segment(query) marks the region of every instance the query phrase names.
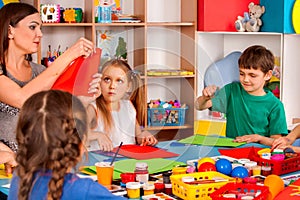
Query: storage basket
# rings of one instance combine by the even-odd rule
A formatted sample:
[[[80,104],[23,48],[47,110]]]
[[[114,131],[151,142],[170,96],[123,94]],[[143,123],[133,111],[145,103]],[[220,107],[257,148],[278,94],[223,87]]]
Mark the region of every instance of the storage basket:
[[[280,161],[265,159],[261,158],[259,155],[255,154],[254,155],[250,155],[250,159],[257,162],[259,166],[267,166],[265,165],[271,166],[272,171],[270,172],[273,174],[277,175],[281,175],[293,172],[298,171],[300,170],[300,156],[298,153],[297,157],[289,158],[286,159],[282,161]]]
[[[217,190],[213,192],[210,196],[212,199],[213,200],[232,200],[241,199],[241,196],[243,194],[252,193],[256,194],[254,199],[252,200],[265,200],[268,198],[269,190],[267,186],[258,185],[254,184],[236,183],[227,183],[227,184],[223,186]],[[222,195],[232,193],[232,191],[233,191],[237,192],[240,196],[240,197],[231,198],[225,197]]]
[[[183,126],[185,122],[185,114],[188,107],[183,107],[185,108],[148,108],[148,125],[151,126]]]
[[[211,200],[210,194],[224,185],[229,182],[234,182],[237,180],[235,179],[218,172],[211,171],[209,172],[202,172],[186,174],[173,175],[170,177],[172,185],[172,190],[173,194],[183,199],[204,200]],[[217,178],[225,179],[227,181],[217,181],[213,183],[209,183],[203,184],[193,185],[185,183],[182,180],[183,177],[190,177],[190,176],[194,177],[195,182],[196,181],[209,180],[213,180]]]

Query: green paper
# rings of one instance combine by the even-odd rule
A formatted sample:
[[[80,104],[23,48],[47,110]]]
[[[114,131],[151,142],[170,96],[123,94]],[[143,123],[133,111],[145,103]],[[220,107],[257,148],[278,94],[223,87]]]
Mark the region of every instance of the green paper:
[[[152,174],[170,170],[174,167],[180,165],[185,165],[185,163],[172,160],[164,159],[160,158],[156,158],[154,159],[142,160],[130,159],[122,160],[115,162],[114,167],[114,179],[120,179],[120,175],[121,173],[130,172],[134,172],[135,168],[135,164],[138,162],[144,162],[148,164],[148,168],[149,174]]]
[[[192,144],[194,144],[208,146],[214,146],[233,147],[237,147],[247,143],[244,142],[241,143],[235,142],[234,143],[232,138],[230,138],[217,137],[211,136],[199,135],[195,135],[178,141],[181,143]]]
[[[120,179],[120,177],[121,173],[130,172],[134,172],[135,168],[135,164],[138,162],[144,162],[148,164],[148,168],[149,174],[152,174],[170,170],[174,167],[180,165],[186,165],[185,163],[172,160],[165,159],[159,158],[155,158],[157,159],[139,160],[133,159],[129,159],[117,161],[114,164],[114,169],[113,180]],[[96,167],[94,166],[87,166],[83,169],[89,172],[94,173],[96,176]]]

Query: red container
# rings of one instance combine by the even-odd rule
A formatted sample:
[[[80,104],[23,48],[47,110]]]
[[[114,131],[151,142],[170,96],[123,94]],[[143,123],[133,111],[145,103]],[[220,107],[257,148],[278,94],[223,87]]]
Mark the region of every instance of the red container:
[[[231,200],[242,199],[237,197],[235,198],[233,198],[223,197],[224,194],[233,193],[235,192],[240,195],[244,193],[257,193],[259,192],[260,194],[256,196],[253,200],[266,200],[268,196],[269,192],[269,190],[267,186],[262,186],[254,184],[236,183],[227,183],[227,184],[223,186],[217,190],[210,194],[211,199],[214,200]]]
[[[235,21],[237,20],[237,16],[244,16],[244,12],[249,12],[248,6],[250,2],[257,4],[259,4],[260,0],[225,0],[227,1],[221,0],[198,0],[198,31],[236,31],[235,26]]]
[[[128,182],[135,182],[136,175],[134,174],[136,173],[132,173],[128,172],[129,173],[123,173],[120,175],[121,179],[121,182],[125,184]]]
[[[263,166],[267,166],[265,165],[271,166],[271,173],[277,175],[281,175],[293,172],[298,171],[300,170],[300,157],[299,153],[297,157],[295,157],[286,159],[282,161],[270,160],[261,158],[259,155],[255,154],[251,156],[250,156],[249,160],[250,159],[257,162],[258,165]]]

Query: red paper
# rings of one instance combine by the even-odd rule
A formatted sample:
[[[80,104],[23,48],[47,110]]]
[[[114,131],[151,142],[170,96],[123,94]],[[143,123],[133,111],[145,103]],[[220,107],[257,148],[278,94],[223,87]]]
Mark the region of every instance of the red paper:
[[[101,48],[96,48],[96,52],[94,53],[90,56],[86,58],[80,57],[71,62],[67,68],[63,73],[56,81],[52,87],[52,89],[54,89],[66,91],[78,96],[90,96],[94,94],[88,94],[89,84],[92,80],[92,75],[98,72],[98,68],[100,63],[101,52]]]
[[[122,145],[121,149],[119,150],[119,154],[124,156],[127,157],[139,160],[142,160],[156,158],[163,158],[176,157],[180,155],[172,152],[169,152],[163,149],[157,148],[158,147],[146,146],[132,145],[128,144],[130,145]],[[119,147],[117,147],[113,149],[113,152],[116,152],[118,148]]]
[[[293,187],[291,187],[287,186],[286,188],[277,195],[276,196],[274,199],[275,200],[300,200],[300,196],[291,196],[291,194],[296,192],[298,191],[297,188]],[[292,185],[296,185],[300,187],[300,179],[292,183]]]
[[[238,148],[228,149],[218,149],[221,155],[227,156],[238,159],[244,158],[248,158],[252,155],[256,155],[258,151],[262,149],[262,148],[255,147],[251,146],[253,147]]]

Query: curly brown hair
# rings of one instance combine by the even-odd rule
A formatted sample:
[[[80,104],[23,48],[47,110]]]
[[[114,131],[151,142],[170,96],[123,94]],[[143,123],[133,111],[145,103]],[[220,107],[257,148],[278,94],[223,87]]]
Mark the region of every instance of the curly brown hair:
[[[21,110],[18,123],[16,136],[19,147],[16,158],[18,165],[16,170],[17,174],[20,178],[18,199],[28,199],[29,194],[34,183],[34,173],[41,170],[52,170],[52,176],[48,185],[48,194],[47,199],[61,199],[64,180],[64,175],[79,162],[81,155],[81,146],[87,134],[87,117],[85,108],[79,99],[66,92],[55,90],[50,90],[37,93],[30,97],[24,104]]]

